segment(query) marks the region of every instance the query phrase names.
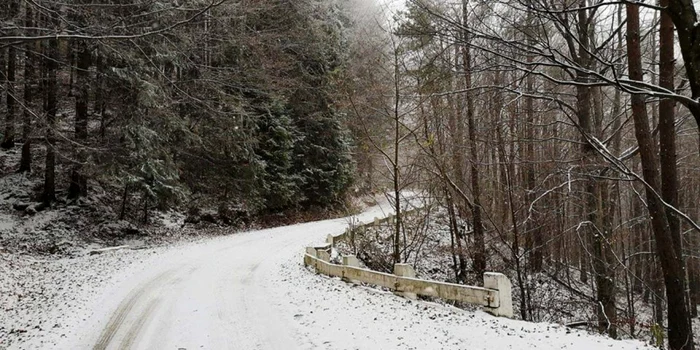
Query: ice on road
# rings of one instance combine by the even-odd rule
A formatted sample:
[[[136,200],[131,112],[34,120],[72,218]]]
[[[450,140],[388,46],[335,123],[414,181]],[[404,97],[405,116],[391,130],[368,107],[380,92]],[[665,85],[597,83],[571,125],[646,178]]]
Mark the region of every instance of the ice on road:
[[[154,259],[138,274],[103,294],[96,304],[96,311],[57,345],[61,349],[371,349],[606,349],[613,347],[617,350],[643,348],[643,343],[631,341],[616,341],[550,324],[537,324],[492,317],[482,312],[469,312],[425,302],[413,302],[370,288],[355,286],[314,274],[301,265],[305,245],[322,242],[328,234],[339,234],[347,227],[348,219],[337,219],[243,233],[172,249]],[[384,214],[386,208],[373,207],[358,217],[363,222]]]

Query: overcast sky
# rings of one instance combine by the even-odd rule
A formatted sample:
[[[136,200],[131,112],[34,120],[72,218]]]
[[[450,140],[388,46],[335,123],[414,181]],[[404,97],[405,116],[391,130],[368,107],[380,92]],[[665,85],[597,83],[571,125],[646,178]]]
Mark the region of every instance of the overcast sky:
[[[399,11],[405,9],[405,0],[348,0],[344,3],[350,11],[351,15],[360,28],[364,28],[367,29],[379,25],[385,29],[392,26],[394,14]]]

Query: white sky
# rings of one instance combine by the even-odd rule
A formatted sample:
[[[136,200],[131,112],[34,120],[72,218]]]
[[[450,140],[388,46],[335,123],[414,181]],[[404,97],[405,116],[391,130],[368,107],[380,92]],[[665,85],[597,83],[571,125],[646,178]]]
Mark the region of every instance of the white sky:
[[[370,23],[375,24],[378,22],[384,22],[391,21],[395,13],[401,10],[405,9],[405,0],[348,0],[346,5],[359,23]]]

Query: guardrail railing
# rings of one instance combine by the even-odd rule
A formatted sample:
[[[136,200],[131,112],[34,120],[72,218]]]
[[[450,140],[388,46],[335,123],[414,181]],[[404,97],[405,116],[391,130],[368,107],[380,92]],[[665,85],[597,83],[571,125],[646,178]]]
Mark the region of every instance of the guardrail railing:
[[[353,255],[342,256],[342,265],[330,263],[330,254],[332,246],[340,240],[354,238],[355,234],[365,231],[368,226],[380,225],[393,222],[394,219],[392,215],[382,219],[375,218],[373,222],[355,227],[351,227],[339,236],[328,235],[326,244],[319,246],[307,247],[304,257],[304,264],[314,268],[317,273],[340,278],[346,281],[355,282],[362,282],[387,288],[404,297],[414,299],[419,295],[463,302],[482,306],[484,310],[494,315],[512,318],[513,314],[511,291],[511,283],[507,276],[500,273],[490,272],[484,273],[484,287],[471,286],[437,281],[418,279],[412,267],[407,264],[395,264],[393,274],[385,273],[359,267],[359,260]]]

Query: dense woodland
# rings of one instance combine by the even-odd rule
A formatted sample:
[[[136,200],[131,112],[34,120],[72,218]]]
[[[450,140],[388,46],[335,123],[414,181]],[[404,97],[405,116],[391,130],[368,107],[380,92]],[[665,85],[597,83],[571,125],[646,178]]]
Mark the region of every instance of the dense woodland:
[[[631,2],[595,1],[439,1],[417,0],[408,2],[406,10],[397,16],[389,38],[363,43],[366,52],[383,52],[383,56],[362,55],[364,62],[382,61],[384,69],[359,71],[364,90],[375,88],[376,94],[351,96],[351,101],[370,147],[380,151],[379,163],[388,164],[381,173],[391,181],[396,194],[405,187],[429,189],[432,198],[439,198],[450,216],[451,248],[443,252],[452,256],[455,282],[478,282],[483,271],[506,269],[513,281],[521,319],[536,320],[562,319],[537,289],[554,285],[583,301],[595,316],[591,321],[574,322],[571,326],[588,325],[612,337],[642,337],[672,349],[693,349],[692,318],[696,318],[700,294],[698,177],[699,146],[697,13],[692,1]],[[400,213],[392,236],[393,262],[412,261],[424,240],[414,238],[421,226],[402,225]],[[371,128],[383,120],[386,132],[378,133]],[[379,94],[390,100],[377,101]]]
[[[475,283],[485,271],[506,269],[516,287],[520,319],[547,320],[533,297],[537,279],[546,278],[581,294],[596,317],[592,327],[612,337],[637,337],[644,332],[671,349],[694,349],[692,323],[700,303],[700,126],[700,35],[696,8],[691,0],[633,2],[596,0],[408,1],[403,12],[356,16],[345,2],[325,0],[187,0],[164,2],[154,0],[48,1],[9,0],[0,7],[0,86],[3,152],[21,152],[11,171],[42,178],[34,199],[47,208],[95,194],[108,194],[121,217],[147,221],[149,209],[198,207],[202,201],[246,216],[300,209],[341,207],[349,194],[388,189],[394,198],[398,218],[391,238],[393,262],[406,261],[412,248],[406,232],[416,229],[402,223],[400,193],[407,189],[424,189],[448,211],[454,282]],[[643,321],[645,309],[652,313],[653,322]]]
[[[339,204],[351,181],[350,135],[337,108],[334,88],[347,60],[344,29],[349,24],[337,4],[319,1],[207,2],[114,1],[97,3],[90,1],[4,1],[2,11],[2,43],[0,54],[4,107],[3,149],[21,147],[23,153],[15,171],[42,174],[44,179],[39,200],[48,205],[55,201],[87,196],[95,186],[119,194],[122,217],[138,206],[146,220],[149,208],[163,208],[200,198],[210,198],[213,203],[231,203],[238,212],[252,213],[280,211],[295,207],[328,206]]]

